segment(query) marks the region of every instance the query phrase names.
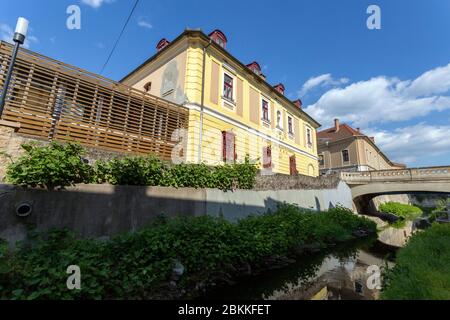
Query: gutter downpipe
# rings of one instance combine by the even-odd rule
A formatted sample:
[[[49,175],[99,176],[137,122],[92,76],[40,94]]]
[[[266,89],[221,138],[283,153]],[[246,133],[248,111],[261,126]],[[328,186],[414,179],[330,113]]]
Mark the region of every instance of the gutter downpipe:
[[[202,75],[202,89],[201,93],[200,120],[199,139],[198,160],[198,164],[200,164],[202,160],[202,147],[203,125],[204,103],[205,88],[205,84],[206,64],[206,52],[207,48],[211,45],[212,41],[210,38],[208,45],[207,43],[207,45],[203,47],[203,54]]]

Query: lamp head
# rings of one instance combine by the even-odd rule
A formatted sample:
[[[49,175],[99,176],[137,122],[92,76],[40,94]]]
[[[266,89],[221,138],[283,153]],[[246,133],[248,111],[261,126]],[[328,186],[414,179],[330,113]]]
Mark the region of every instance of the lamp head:
[[[13,39],[14,41],[19,43],[22,44],[24,43],[27,33],[28,29],[29,21],[22,17],[19,17],[17,23]]]

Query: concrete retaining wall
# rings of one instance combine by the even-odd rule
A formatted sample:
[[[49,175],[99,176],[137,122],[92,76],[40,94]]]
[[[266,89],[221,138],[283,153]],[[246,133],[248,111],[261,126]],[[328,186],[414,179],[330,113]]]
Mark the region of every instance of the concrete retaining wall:
[[[353,203],[351,197],[351,192],[349,188],[346,184],[341,182],[334,189],[306,190],[272,190],[260,191],[242,190],[235,192],[223,192],[219,190],[210,189],[206,190],[206,212],[211,215],[217,216],[222,214],[227,220],[234,221],[251,214],[263,214],[269,210],[274,211],[279,203],[286,203],[295,204],[302,208],[317,210],[327,210],[338,205],[352,209]]]
[[[204,189],[120,186],[102,185],[80,185],[57,191],[48,191],[36,189],[24,189],[13,185],[0,184],[0,238],[6,239],[12,243],[26,238],[27,226],[35,226],[38,231],[46,231],[52,228],[60,229],[66,227],[78,233],[83,237],[108,237],[128,231],[133,231],[149,223],[161,214],[171,217],[179,215],[188,216],[198,216],[208,214],[216,216],[221,215],[233,222],[250,214],[262,214],[270,210],[276,210],[277,204],[285,202],[296,204],[301,207],[317,210],[325,210],[338,204],[352,209],[351,191],[345,183],[340,183],[336,188],[319,190],[254,191],[246,191],[224,192],[212,189]],[[29,203],[32,207],[32,214],[27,217],[17,217],[16,207],[22,203]]]

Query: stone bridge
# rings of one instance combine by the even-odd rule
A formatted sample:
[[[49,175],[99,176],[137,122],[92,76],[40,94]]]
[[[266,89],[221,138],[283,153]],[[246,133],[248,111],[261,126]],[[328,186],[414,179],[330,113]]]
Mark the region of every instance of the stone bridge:
[[[359,172],[341,172],[341,179],[347,183],[351,189],[352,193],[352,197],[358,211],[361,213],[370,211],[369,204],[373,198],[380,195],[395,194],[432,193],[448,193],[450,196],[450,165],[443,167],[416,168],[406,169]]]

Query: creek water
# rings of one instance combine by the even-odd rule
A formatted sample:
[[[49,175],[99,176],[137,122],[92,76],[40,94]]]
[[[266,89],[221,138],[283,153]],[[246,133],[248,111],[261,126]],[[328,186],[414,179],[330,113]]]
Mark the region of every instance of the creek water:
[[[279,299],[286,300],[370,300],[377,299],[380,293],[379,289],[373,288],[376,283],[377,279],[373,272],[386,267],[393,267],[396,249],[383,244],[376,239],[370,239],[343,244],[314,254],[302,255],[292,264],[283,268],[268,271],[259,275],[243,277],[236,280],[237,284],[217,287],[208,291],[201,299],[220,299],[257,300],[262,299],[275,300]]]

